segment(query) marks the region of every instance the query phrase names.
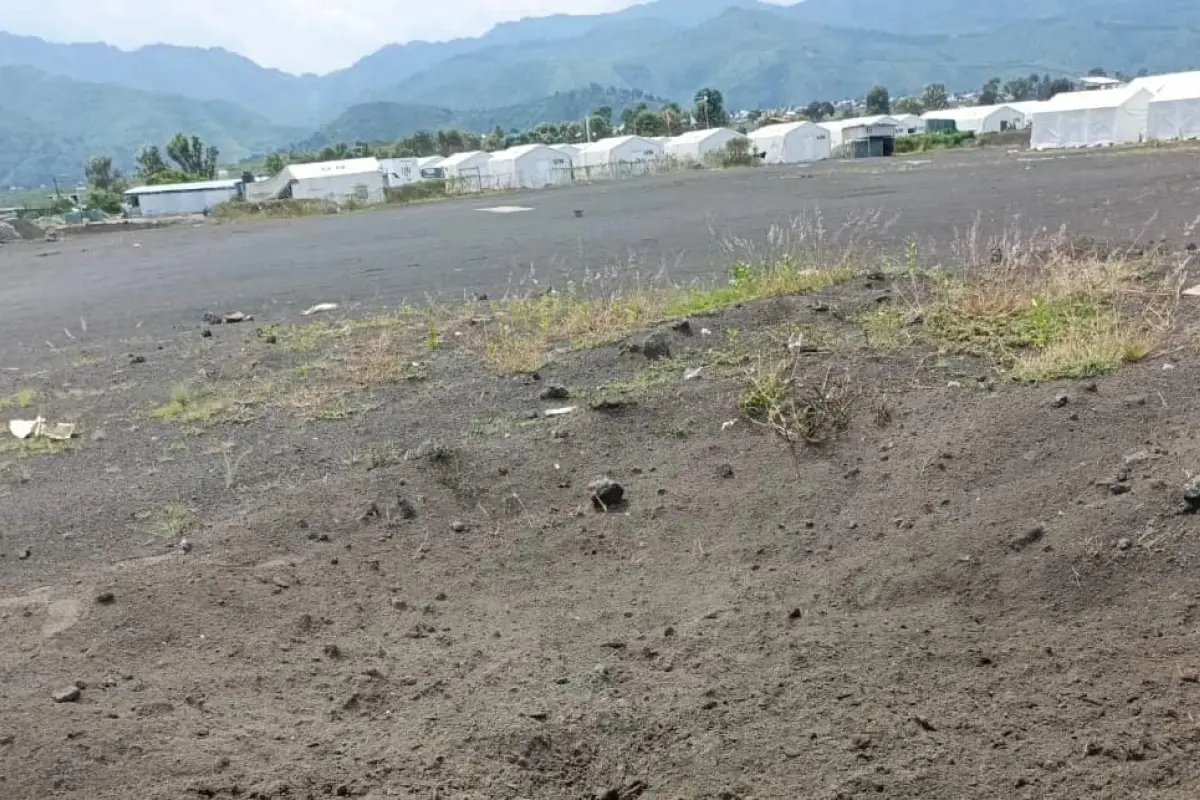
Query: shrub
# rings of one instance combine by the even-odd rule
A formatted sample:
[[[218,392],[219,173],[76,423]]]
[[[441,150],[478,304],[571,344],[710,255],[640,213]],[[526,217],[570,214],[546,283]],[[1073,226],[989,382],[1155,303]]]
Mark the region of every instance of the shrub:
[[[406,204],[448,198],[450,194],[445,180],[425,180],[385,190],[386,197],[388,204]]]
[[[968,131],[954,131],[950,132],[935,132],[896,138],[895,143],[895,153],[900,154],[905,153],[924,152],[943,149],[951,149],[971,145],[975,140],[975,133]]]

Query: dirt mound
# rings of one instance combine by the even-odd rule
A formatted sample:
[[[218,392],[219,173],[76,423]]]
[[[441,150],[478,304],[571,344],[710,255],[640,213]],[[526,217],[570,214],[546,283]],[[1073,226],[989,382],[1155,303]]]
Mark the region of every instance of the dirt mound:
[[[45,231],[36,224],[28,220],[20,219],[13,219],[8,222],[23,239],[33,241],[41,240],[45,236]]]
[[[0,221],[0,244],[17,241],[23,238],[11,224],[4,221]]]
[[[587,348],[562,349],[538,372],[498,376],[480,365],[478,340],[514,348],[518,317],[479,303],[452,328],[402,313],[315,321],[308,328],[229,326],[189,332],[136,360],[63,349],[61,371],[30,388],[48,419],[74,414],[87,423],[72,449],[5,446],[0,671],[0,795],[13,798],[347,797],[484,798],[1194,798],[1200,785],[1200,733],[1189,713],[1200,689],[1195,641],[1198,540],[1178,487],[1200,467],[1196,355],[1178,349],[1100,378],[1026,386],[1009,380],[992,359],[907,345],[886,350],[859,320],[898,301],[902,287],[880,278],[846,281],[815,296],[768,299]],[[619,503],[595,503],[594,480],[621,484]],[[416,351],[395,351],[409,322],[419,334]],[[541,326],[561,300],[535,300]]]

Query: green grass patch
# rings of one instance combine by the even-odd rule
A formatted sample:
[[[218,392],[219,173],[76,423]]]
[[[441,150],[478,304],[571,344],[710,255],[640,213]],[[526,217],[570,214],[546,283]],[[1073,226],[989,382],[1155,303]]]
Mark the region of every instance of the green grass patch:
[[[153,409],[151,414],[157,419],[185,424],[214,424],[222,422],[235,422],[244,421],[244,415],[240,413],[251,403],[241,401],[225,393],[206,391],[198,391],[186,384],[178,384],[172,388],[170,401]]]
[[[151,532],[158,537],[166,539],[178,538],[192,528],[196,521],[195,512],[185,504],[176,502],[166,505],[153,519],[150,526]]]
[[[27,409],[32,407],[38,400],[38,395],[34,390],[24,389],[7,396],[0,397],[0,411],[14,409]]]
[[[976,141],[975,133],[968,131],[951,131],[949,132],[932,132],[915,135],[899,137],[895,140],[895,154],[916,153],[959,148],[973,145]]]

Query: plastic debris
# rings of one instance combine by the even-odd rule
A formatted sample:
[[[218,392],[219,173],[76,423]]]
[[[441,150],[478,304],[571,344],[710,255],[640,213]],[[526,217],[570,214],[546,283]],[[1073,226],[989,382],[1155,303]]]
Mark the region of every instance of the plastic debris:
[[[309,308],[302,312],[302,316],[310,316],[319,313],[336,310],[339,307],[337,303],[326,302],[317,304]]]
[[[731,428],[736,424],[736,420],[730,420],[722,423],[722,431],[727,430]]]
[[[700,377],[703,369],[703,366],[685,370],[684,376],[684,380],[687,381],[696,379]]]
[[[570,406],[568,407],[564,407],[546,410],[543,415],[546,417],[553,417],[569,415],[576,410],[576,406]]]
[[[1200,284],[1193,286],[1188,288],[1182,291],[1182,295],[1187,296],[1195,297],[1200,296]]]
[[[44,418],[39,417],[34,420],[10,420],[9,429],[13,436],[20,439],[39,438],[45,438],[58,441],[65,441],[73,437],[76,427],[75,423],[59,423],[47,424]]]

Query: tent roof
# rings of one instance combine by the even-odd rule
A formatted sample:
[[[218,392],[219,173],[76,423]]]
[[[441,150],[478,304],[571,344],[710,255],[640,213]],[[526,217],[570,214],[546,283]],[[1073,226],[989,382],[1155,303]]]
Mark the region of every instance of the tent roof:
[[[731,134],[735,136],[742,136],[738,132],[728,128],[713,128],[701,130],[691,131],[669,139],[672,144],[680,144],[701,143],[717,135],[726,134]]]
[[[952,120],[958,122],[981,120],[986,118],[997,111],[1006,109],[1018,113],[1022,113],[1009,104],[997,104],[984,106],[967,106],[931,111],[922,115],[922,119],[929,119]]]
[[[438,166],[445,167],[453,167],[471,160],[480,156],[491,158],[489,154],[482,151],[467,151],[452,155],[443,160]]]
[[[813,129],[817,129],[821,127],[814,123],[807,121],[778,123],[762,127],[751,132],[748,136],[753,139],[762,138],[768,138],[778,136],[785,136],[795,131],[808,128]]]
[[[1145,83],[1133,82],[1130,86],[1137,85],[1150,91],[1155,95],[1154,100],[1174,100],[1200,98],[1200,71],[1158,76],[1151,76],[1137,80]]]
[[[898,121],[895,118],[888,115],[876,115],[847,119],[830,120],[819,123],[821,126],[833,131],[841,131],[849,127],[883,125],[897,125]]]
[[[649,145],[653,148],[661,150],[661,145],[643,137],[633,136],[619,136],[596,141],[584,146],[589,152],[611,151],[629,142],[640,142]]]
[[[331,175],[364,174],[374,172],[381,172],[381,166],[378,160],[374,158],[359,158],[346,160],[287,165],[286,170],[293,179],[299,180],[314,179]]]
[[[1131,85],[1114,89],[1060,93],[1032,113],[1045,113],[1080,110],[1117,108],[1141,94],[1153,95],[1148,89]]]
[[[158,185],[146,186],[141,186],[129,189],[124,192],[125,195],[139,195],[179,193],[198,191],[203,191],[234,188],[241,183],[241,179],[222,179],[209,181]]]
[[[493,161],[512,161],[531,153],[540,150],[551,150],[557,155],[561,155],[560,151],[545,145],[537,144],[529,144],[512,147],[505,150],[492,153],[491,157]]]

